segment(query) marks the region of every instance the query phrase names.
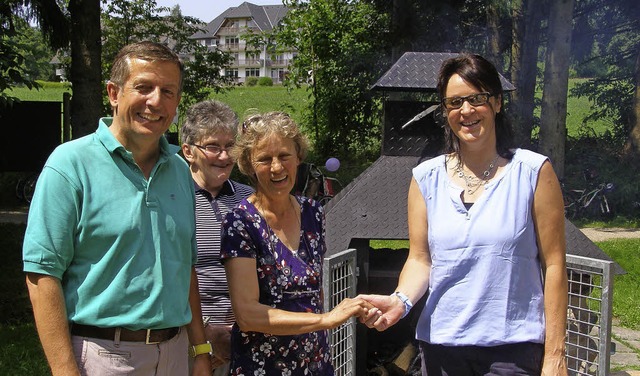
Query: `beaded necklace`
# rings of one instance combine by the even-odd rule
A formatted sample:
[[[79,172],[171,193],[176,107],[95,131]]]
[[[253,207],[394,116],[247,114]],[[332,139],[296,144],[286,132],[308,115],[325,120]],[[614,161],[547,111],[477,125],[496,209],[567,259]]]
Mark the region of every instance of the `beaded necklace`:
[[[469,195],[473,195],[479,188],[480,186],[484,186],[488,183],[489,177],[493,169],[495,168],[499,155],[496,156],[485,171],[482,173],[482,177],[480,178],[474,175],[468,175],[464,173],[462,166],[462,161],[458,156],[458,162],[455,167],[454,170],[461,179],[465,180],[466,190]]]

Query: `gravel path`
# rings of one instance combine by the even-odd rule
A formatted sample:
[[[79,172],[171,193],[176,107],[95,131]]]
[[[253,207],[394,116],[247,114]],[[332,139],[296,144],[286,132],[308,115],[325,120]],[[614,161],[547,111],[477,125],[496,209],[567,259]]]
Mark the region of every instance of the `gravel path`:
[[[621,238],[640,238],[640,229],[636,228],[584,228],[580,230],[588,237],[588,238],[594,242],[606,241],[607,240]]]

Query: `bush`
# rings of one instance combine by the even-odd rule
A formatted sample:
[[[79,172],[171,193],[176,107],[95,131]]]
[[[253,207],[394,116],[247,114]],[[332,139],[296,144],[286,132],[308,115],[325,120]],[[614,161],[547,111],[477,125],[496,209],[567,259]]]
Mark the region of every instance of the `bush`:
[[[254,76],[250,77],[246,77],[245,81],[245,85],[248,86],[252,87],[257,85],[258,83],[258,77],[253,77]]]
[[[268,77],[260,77],[258,81],[258,85],[261,86],[273,86],[273,82],[272,78]]]

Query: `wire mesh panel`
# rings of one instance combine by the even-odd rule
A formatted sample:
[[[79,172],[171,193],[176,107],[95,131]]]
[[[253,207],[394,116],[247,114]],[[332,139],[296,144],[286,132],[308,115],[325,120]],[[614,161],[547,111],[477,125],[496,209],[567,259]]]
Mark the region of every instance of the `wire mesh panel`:
[[[607,375],[609,370],[610,354],[611,322],[612,299],[613,295],[612,262],[572,255],[567,255],[567,269],[569,285],[569,302],[567,326],[567,338],[566,342],[567,360],[570,375]]]
[[[342,252],[329,256],[324,259],[323,270],[323,279],[324,307],[327,312],[336,306],[345,298],[353,298],[356,293],[356,249],[349,249]],[[330,330],[330,342],[332,353],[334,367],[336,376],[350,376],[355,375],[355,354],[356,340],[355,336],[356,322],[354,318],[352,318],[335,329]]]

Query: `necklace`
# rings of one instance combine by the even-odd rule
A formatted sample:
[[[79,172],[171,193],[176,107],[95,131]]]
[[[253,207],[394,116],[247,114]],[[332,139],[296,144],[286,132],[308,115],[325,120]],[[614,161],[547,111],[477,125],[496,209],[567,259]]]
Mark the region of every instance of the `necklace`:
[[[474,175],[468,175],[464,173],[462,166],[462,162],[460,157],[458,155],[458,162],[454,169],[458,176],[464,180],[466,186],[466,190],[469,195],[473,195],[479,188],[480,186],[484,186],[488,183],[489,177],[493,169],[495,168],[499,155],[496,156],[483,173],[481,179]]]

